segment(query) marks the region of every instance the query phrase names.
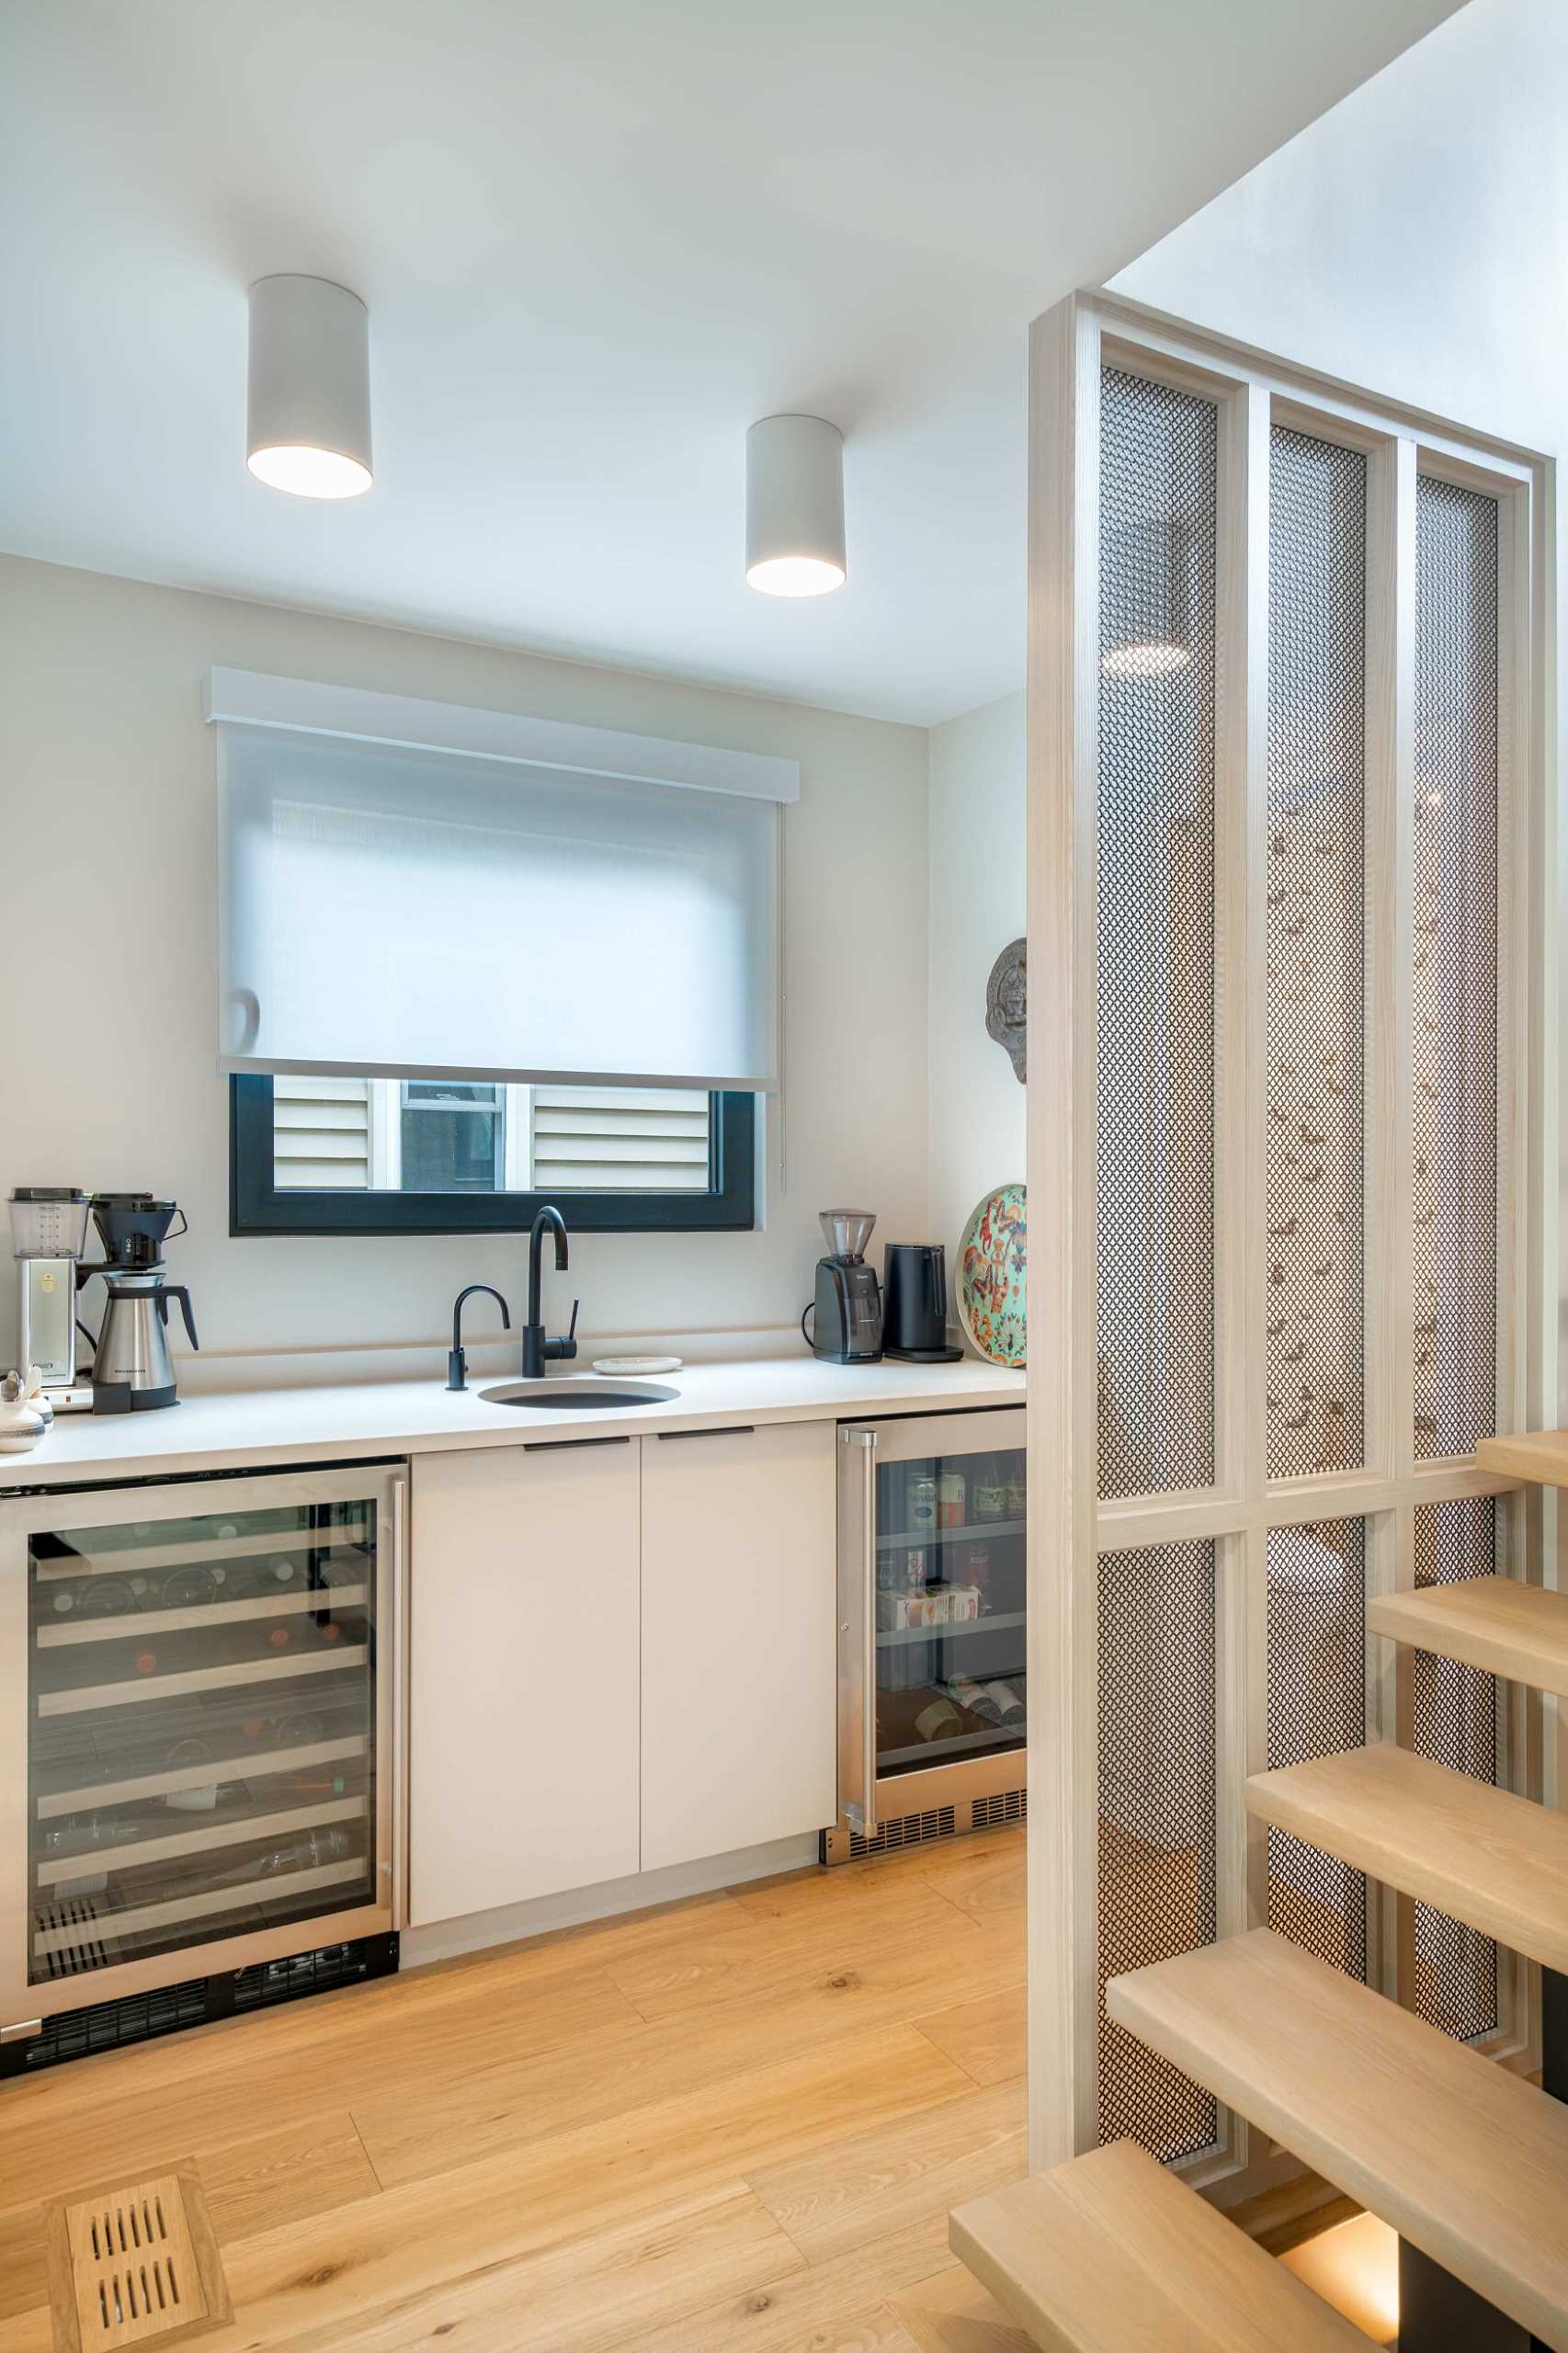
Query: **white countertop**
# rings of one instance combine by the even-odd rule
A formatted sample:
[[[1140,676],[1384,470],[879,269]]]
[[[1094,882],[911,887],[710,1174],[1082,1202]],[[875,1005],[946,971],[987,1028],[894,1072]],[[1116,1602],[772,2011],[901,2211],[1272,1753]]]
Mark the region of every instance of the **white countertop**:
[[[1025,1374],[972,1359],[934,1367],[890,1361],[864,1367],[835,1367],[805,1356],[696,1364],[649,1380],[680,1392],[671,1403],[634,1408],[536,1410],[484,1403],[480,1391],[503,1376],[485,1376],[462,1393],[448,1392],[437,1379],[328,1387],[263,1388],[189,1396],[173,1409],[125,1415],[62,1415],[30,1453],[0,1456],[0,1491],[95,1480],[203,1472],[221,1465],[254,1468],[667,1429],[964,1410],[1024,1403]],[[583,1378],[576,1365],[556,1378]],[[607,1388],[634,1384],[611,1378]]]

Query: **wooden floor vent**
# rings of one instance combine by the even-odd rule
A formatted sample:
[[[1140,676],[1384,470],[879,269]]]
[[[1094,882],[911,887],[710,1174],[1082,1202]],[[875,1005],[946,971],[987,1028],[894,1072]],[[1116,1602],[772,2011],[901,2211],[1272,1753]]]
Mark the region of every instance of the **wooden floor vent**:
[[[46,2234],[51,2319],[56,2353],[111,2353],[119,2347],[163,2346],[226,2323],[232,2316],[227,2289],[194,2164],[187,2161],[160,2176],[55,2201],[47,2211]]]

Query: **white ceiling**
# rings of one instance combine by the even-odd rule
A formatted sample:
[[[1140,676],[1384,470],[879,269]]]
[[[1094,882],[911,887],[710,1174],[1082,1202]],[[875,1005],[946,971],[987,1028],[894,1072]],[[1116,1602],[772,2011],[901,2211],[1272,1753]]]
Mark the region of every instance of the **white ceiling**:
[[[1016,687],[1022,669],[1025,325],[1073,285],[1099,282],[1448,14],[1447,0],[5,0],[0,128],[1,546],[70,564],[362,616],[928,723]],[[243,467],[246,285],[279,269],[338,278],[370,306],[377,483],[363,500],[320,506],[267,492]],[[754,417],[788,407],[824,413],[846,429],[850,576],[843,592],[804,604],[756,597],[740,575],[744,433]]]

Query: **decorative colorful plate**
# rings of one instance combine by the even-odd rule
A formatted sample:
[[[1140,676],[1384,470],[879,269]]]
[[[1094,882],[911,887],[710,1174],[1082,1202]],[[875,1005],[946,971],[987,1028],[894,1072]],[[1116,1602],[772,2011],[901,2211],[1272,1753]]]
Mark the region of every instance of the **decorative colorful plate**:
[[[1020,1182],[997,1188],[983,1199],[970,1218],[960,1246],[956,1303],[963,1330],[979,1353],[992,1361],[1019,1369],[1027,1364],[1027,1237],[1026,1187]]]

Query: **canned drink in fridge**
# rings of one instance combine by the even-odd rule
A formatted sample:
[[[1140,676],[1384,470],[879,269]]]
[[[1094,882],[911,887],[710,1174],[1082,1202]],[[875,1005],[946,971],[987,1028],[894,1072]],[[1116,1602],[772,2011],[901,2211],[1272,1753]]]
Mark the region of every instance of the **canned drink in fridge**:
[[[917,1534],[934,1532],[937,1525],[937,1483],[934,1475],[920,1473],[911,1477],[908,1492],[909,1522],[911,1532]]]
[[[903,1555],[903,1582],[905,1589],[912,1592],[923,1591],[927,1584],[929,1570],[929,1555],[924,1548],[910,1548]]]

